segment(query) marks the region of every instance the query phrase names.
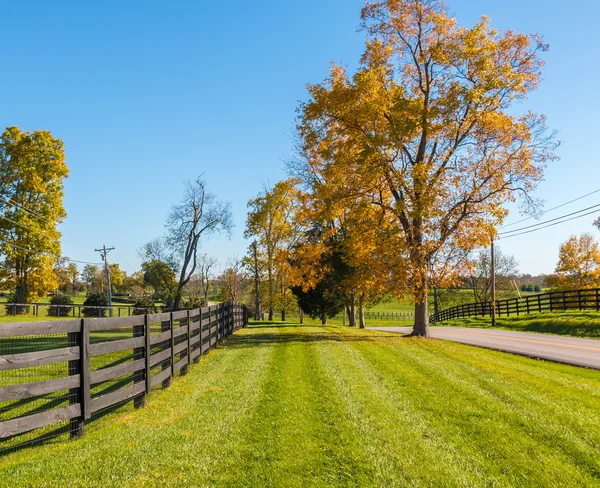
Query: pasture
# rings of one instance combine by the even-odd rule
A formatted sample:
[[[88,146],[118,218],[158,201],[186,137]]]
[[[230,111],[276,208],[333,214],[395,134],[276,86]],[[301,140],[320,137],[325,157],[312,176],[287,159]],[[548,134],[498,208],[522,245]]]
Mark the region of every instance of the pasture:
[[[168,389],[151,393],[143,410],[126,407],[92,423],[81,440],[57,441],[10,454],[0,459],[0,486],[129,486],[134,487],[205,486],[597,486],[600,479],[600,373],[442,341],[406,338],[393,334],[332,326],[259,323],[237,332]]]

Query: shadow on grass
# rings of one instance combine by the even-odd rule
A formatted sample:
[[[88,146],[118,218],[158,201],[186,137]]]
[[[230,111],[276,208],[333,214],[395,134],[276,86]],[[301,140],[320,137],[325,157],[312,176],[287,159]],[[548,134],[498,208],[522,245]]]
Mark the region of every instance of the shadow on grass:
[[[333,326],[309,325],[290,324],[286,325],[264,325],[249,325],[247,330],[255,330],[260,329],[260,332],[248,334],[237,334],[233,335],[227,339],[226,347],[235,348],[242,348],[259,347],[288,344],[334,343],[355,342],[373,343],[378,342],[384,339],[396,339],[410,336],[408,335],[392,333],[383,335],[381,332],[377,333],[353,334],[338,333],[338,334],[332,332]],[[298,332],[280,333],[278,329],[295,329],[293,328],[312,329],[306,333]],[[272,334],[267,331],[272,329]]]

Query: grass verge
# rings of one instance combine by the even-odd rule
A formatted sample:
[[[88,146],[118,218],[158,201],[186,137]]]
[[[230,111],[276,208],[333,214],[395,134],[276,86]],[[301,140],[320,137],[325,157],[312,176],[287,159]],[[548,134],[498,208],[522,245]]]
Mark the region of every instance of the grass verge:
[[[210,486],[598,486],[600,476],[600,372],[534,360],[444,341],[405,338],[395,334],[330,326],[256,324],[235,334],[169,389],[151,394],[144,410],[122,409],[86,427],[86,436],[80,440],[58,442],[9,454],[0,460],[0,486],[140,487]]]

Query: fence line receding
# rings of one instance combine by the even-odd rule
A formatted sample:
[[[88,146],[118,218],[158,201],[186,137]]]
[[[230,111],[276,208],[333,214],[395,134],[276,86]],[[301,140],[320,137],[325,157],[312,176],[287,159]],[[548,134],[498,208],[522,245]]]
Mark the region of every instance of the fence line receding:
[[[103,412],[133,400],[135,408],[144,406],[145,396],[155,387],[168,387],[175,376],[186,374],[192,363],[198,362],[200,357],[238,329],[247,325],[248,309],[240,303],[227,303],[199,309],[116,318],[88,318],[25,323],[0,323],[0,454],[68,432],[73,437],[83,436],[85,424]]]
[[[500,300],[496,300],[496,313],[497,317],[535,313],[586,310],[600,311],[600,289],[586,289],[552,292]],[[492,316],[492,302],[480,302],[460,305],[444,310],[430,316],[430,323],[441,322],[454,319],[484,316]]]

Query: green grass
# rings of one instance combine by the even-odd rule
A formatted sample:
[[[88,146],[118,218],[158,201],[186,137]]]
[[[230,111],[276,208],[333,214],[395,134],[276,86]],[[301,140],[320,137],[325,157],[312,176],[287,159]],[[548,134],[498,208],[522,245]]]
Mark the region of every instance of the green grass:
[[[0,459],[0,486],[14,487],[93,486],[103,487],[244,486],[599,486],[600,476],[600,372],[543,362],[443,341],[404,338],[399,335],[331,326],[258,325],[238,332],[196,366],[188,376],[178,379],[170,389],[152,393],[144,410],[123,409],[86,426],[86,436],[81,440],[57,442],[17,452]]]
[[[385,312],[406,313],[410,313],[414,312],[414,305],[408,298],[406,301],[402,301],[395,299],[382,303],[380,303],[371,308],[367,309],[367,311],[372,312]]]
[[[589,311],[563,312],[543,313],[497,318],[496,328],[514,331],[532,332],[600,339],[600,313]],[[432,324],[436,326],[446,326],[476,328],[491,328],[491,319],[487,317],[472,317],[470,318],[460,319]]]

